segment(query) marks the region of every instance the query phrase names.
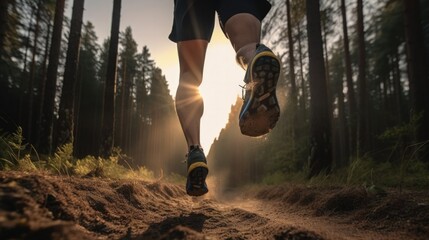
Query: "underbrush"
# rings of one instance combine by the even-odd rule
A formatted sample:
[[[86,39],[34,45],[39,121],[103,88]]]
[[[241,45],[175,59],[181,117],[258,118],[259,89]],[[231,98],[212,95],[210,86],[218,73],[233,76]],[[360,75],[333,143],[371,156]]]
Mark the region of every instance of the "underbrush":
[[[335,169],[329,173],[324,172],[314,177],[309,179],[307,174],[308,170],[289,172],[285,172],[277,171],[273,173],[265,175],[262,181],[263,185],[274,185],[283,184],[287,182],[292,183],[303,184],[311,186],[362,186],[368,189],[391,188],[391,187],[400,189],[404,188],[411,189],[429,189],[429,165],[417,160],[410,160],[405,164],[399,164],[388,162],[377,162],[368,158],[359,158],[351,162],[348,167],[339,168]]]
[[[26,143],[23,137],[22,130],[19,126],[15,133],[9,134],[0,132],[0,170],[10,170],[28,172],[40,172],[58,175],[88,177],[99,177],[113,179],[138,179],[151,181],[152,180],[158,180],[162,179],[168,182],[175,183],[182,183],[184,178],[183,176],[173,173],[164,176],[162,175],[156,179],[153,172],[144,166],[136,167],[131,167],[125,159],[131,159],[123,153],[119,148],[115,148],[111,156],[107,159],[99,157],[87,156],[81,159],[76,159],[73,155],[73,146],[71,143],[60,146],[52,156],[39,156],[34,147]]]
[[[346,167],[335,167],[330,173],[323,172],[316,176],[308,179],[309,171],[308,165],[303,167],[296,168],[297,164],[292,161],[284,161],[275,167],[267,168],[271,171],[264,175],[262,182],[264,184],[273,185],[282,184],[286,182],[305,184],[313,186],[363,186],[368,189],[378,189],[388,187],[398,188],[400,191],[404,188],[425,190],[429,189],[429,163],[423,160],[428,153],[429,141],[414,143],[413,140],[420,114],[413,116],[410,122],[406,123],[387,129],[376,138],[384,149],[378,152],[370,152],[361,157],[352,157]]]

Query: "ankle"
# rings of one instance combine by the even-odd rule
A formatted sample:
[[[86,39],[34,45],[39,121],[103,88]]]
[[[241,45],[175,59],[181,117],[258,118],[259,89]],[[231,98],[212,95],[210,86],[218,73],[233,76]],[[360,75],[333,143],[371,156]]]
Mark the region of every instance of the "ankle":
[[[246,45],[237,50],[236,57],[236,62],[245,70],[246,70],[248,65],[255,54],[257,46],[260,44],[258,43],[250,43]]]
[[[202,150],[201,146],[197,144],[195,145],[190,145],[189,148],[189,152],[194,151],[192,150],[201,149]]]

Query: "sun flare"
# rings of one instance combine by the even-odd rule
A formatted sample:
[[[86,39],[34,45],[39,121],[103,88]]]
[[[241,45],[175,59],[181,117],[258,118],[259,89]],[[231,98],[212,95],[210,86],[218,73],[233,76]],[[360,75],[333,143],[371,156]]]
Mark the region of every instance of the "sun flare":
[[[237,96],[241,96],[241,89],[240,85],[243,85],[244,72],[242,68],[238,66],[235,60],[235,53],[229,41],[224,35],[216,20],[216,26],[210,43],[209,43],[206,55],[203,76],[203,81],[199,89],[202,98],[204,102],[204,113],[201,122],[201,143],[207,153],[213,141],[218,136],[221,129],[224,128],[228,120],[229,113],[231,109],[231,105],[235,103]],[[179,78],[179,68],[176,45],[172,43],[169,48],[165,50],[161,57],[158,60],[168,81],[171,94],[175,97]]]
[[[201,139],[203,147],[208,151],[212,142],[218,135],[227,122],[231,106],[235,101],[237,97],[241,94],[241,88],[244,72],[235,62],[235,52],[226,38],[224,41],[212,41],[209,45],[207,51],[203,77],[203,81],[199,89],[202,98],[204,102],[204,114],[201,123]],[[171,94],[175,97],[179,76],[179,69],[177,56],[165,55],[165,61],[171,63],[165,68],[164,72],[169,83]],[[176,59],[176,62],[170,59]]]

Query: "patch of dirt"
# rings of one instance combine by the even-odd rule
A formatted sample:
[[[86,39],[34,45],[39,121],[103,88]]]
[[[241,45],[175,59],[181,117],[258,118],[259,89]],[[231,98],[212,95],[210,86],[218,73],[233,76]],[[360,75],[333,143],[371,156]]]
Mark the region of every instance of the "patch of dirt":
[[[251,195],[233,194],[235,196],[221,199],[211,196],[196,198],[187,196],[182,186],[156,181],[152,182],[135,180],[112,180],[97,178],[60,177],[40,173],[0,172],[0,239],[120,239],[124,240],[139,239],[302,239],[310,240],[321,239],[425,239],[428,235],[429,217],[427,199],[428,193],[422,193],[417,197],[414,193],[396,195],[392,192],[382,196],[368,194],[364,189],[357,188],[345,189],[320,189],[295,186],[286,186],[271,188],[265,188]]]
[[[302,215],[320,219],[328,219],[336,224],[343,224],[347,225],[351,224],[359,229],[363,231],[367,230],[377,232],[383,235],[394,233],[391,239],[429,239],[429,192],[425,191],[408,191],[400,192],[396,190],[385,191],[377,193],[369,192],[364,187],[356,188],[312,188],[290,185],[292,186],[271,187],[263,189],[254,195],[257,199],[269,201],[273,204],[279,205],[278,209],[289,209],[288,211]]]

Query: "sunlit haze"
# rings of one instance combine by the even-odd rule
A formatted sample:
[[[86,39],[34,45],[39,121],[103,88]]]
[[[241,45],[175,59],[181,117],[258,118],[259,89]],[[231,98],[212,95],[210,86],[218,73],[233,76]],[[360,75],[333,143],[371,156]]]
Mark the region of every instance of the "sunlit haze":
[[[245,72],[235,63],[235,54],[229,42],[224,36],[218,24],[216,24],[215,31],[207,53],[203,83],[200,89],[205,105],[201,128],[201,137],[202,145],[207,153],[212,142],[218,135],[220,131],[226,124],[230,107],[241,92],[240,86]],[[157,66],[161,68],[168,82],[171,94],[174,98],[178,82],[179,71],[176,44],[167,39],[171,29],[173,14],[173,1],[167,0],[122,0],[122,4],[120,28],[122,32],[129,25],[132,29],[134,38],[138,44],[140,53],[143,46],[147,45]],[[100,45],[109,35],[110,31],[113,1],[99,0],[86,0],[85,5],[84,21],[90,21],[94,24]],[[69,6],[66,15],[70,17],[72,1],[68,1]]]

